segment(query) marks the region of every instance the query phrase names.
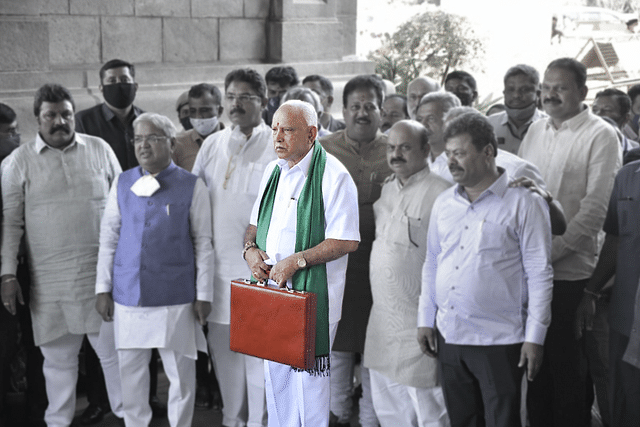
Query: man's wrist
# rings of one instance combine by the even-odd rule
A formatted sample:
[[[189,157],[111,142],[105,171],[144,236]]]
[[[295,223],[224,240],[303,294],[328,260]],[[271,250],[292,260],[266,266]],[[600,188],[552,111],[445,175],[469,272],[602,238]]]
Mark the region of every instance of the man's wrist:
[[[248,241],[247,241],[244,246],[242,253],[242,258],[246,260],[246,255],[249,250],[253,248],[257,248],[257,246],[256,242]]]

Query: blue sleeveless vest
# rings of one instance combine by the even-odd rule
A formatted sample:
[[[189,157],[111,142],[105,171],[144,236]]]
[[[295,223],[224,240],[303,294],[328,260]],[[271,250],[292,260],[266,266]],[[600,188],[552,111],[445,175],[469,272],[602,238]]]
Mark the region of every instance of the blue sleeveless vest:
[[[173,162],[155,177],[162,187],[149,197],[138,197],[129,189],[143,174],[143,169],[139,166],[124,172],[119,176],[118,187],[118,203],[122,219],[119,239],[114,259],[113,272],[113,300],[122,305],[149,307],[175,305],[189,303],[195,301],[195,259],[192,239],[190,233],[189,216],[196,176],[178,167]]]

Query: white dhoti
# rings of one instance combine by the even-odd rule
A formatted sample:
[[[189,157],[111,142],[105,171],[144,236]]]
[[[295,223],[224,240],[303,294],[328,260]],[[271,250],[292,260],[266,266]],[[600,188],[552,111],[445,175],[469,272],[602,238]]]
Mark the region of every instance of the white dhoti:
[[[298,371],[290,366],[264,360],[265,385],[268,411],[268,427],[310,427],[325,426],[329,425],[330,401],[330,375],[324,376],[314,376],[304,371]],[[330,339],[330,348],[332,345],[336,334],[338,322],[329,325]]]
[[[209,330],[207,338],[223,401],[223,416],[222,425],[229,427],[261,427],[267,425],[267,411],[265,391],[264,369],[264,360],[232,351],[229,347],[230,339],[230,325],[212,322],[208,323]]]
[[[74,418],[76,399],[76,387],[78,376],[78,356],[82,343],[84,335],[78,334],[67,334],[52,341],[39,345],[44,358],[43,371],[45,379],[47,396],[49,403],[45,413],[45,421],[49,427],[68,427]],[[86,334],[89,342],[96,352],[100,360],[104,374],[110,404],[116,416],[122,417],[123,413],[121,387],[118,365],[118,356],[114,346],[105,345],[98,339],[99,333]],[[100,338],[104,334],[112,334],[113,327],[111,323],[104,322],[101,327]]]
[[[427,388],[417,388],[395,382],[384,375],[374,370],[370,370],[371,390],[374,408],[381,427],[409,426],[416,427],[449,427],[450,423],[446,410],[442,388],[438,386]]]
[[[192,304],[156,307],[128,307],[116,303],[114,313],[115,342],[118,352],[122,384],[125,420],[127,427],[147,427],[151,420],[152,414],[148,399],[149,391],[149,376],[148,365],[151,355],[151,349],[157,348],[162,359],[165,373],[169,380],[168,417],[171,427],[190,426],[192,421],[195,401],[195,362],[198,351],[206,352],[206,341],[201,326],[197,324]]]

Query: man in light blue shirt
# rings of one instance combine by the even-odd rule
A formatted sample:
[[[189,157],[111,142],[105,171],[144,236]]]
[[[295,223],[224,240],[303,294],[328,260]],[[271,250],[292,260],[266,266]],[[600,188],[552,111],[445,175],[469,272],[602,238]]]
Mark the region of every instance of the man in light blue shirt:
[[[424,353],[438,359],[447,409],[453,426],[493,425],[506,427],[520,425],[520,383],[525,365],[529,381],[535,376],[540,366],[544,340],[550,320],[550,307],[552,288],[552,271],[550,262],[551,234],[548,208],[542,197],[523,188],[510,187],[508,174],[496,165],[497,141],[492,127],[485,117],[475,114],[463,114],[448,125],[444,137],[449,169],[457,185],[443,192],[435,202],[430,220],[418,316],[418,340]]]

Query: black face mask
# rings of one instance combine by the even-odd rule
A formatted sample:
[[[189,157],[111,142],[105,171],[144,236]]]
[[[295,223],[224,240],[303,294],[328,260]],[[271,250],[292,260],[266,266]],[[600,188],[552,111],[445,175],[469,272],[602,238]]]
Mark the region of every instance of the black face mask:
[[[103,95],[106,101],[112,106],[119,109],[123,109],[132,105],[135,98],[136,92],[135,84],[131,83],[118,83],[103,86]]]
[[[189,130],[193,128],[193,127],[190,120],[190,116],[187,116],[180,119],[180,122],[185,130]]]

